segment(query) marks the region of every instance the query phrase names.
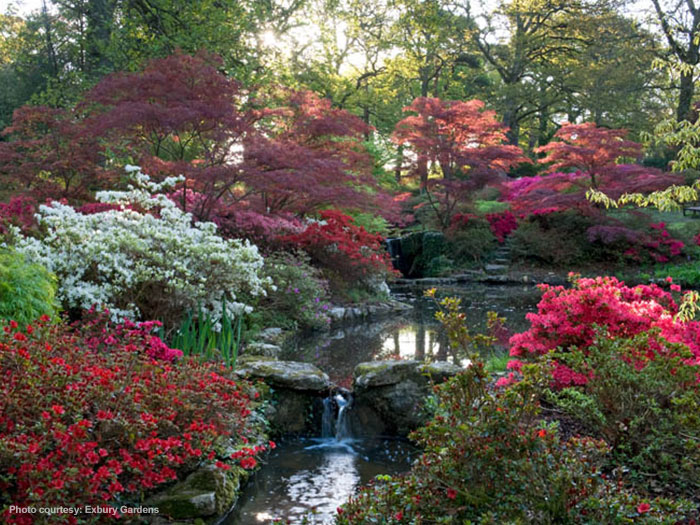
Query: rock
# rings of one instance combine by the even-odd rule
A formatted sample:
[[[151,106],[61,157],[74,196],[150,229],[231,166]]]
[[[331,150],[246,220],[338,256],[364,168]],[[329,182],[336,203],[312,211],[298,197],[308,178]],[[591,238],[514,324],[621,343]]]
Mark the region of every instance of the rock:
[[[262,342],[271,344],[280,345],[284,339],[285,333],[282,328],[275,327],[271,327],[263,330],[258,334],[257,338]]]
[[[418,369],[421,374],[426,375],[435,383],[441,383],[463,371],[463,367],[454,364],[446,361],[436,361],[420,365],[419,365]]]
[[[146,505],[158,508],[161,515],[166,515],[174,519],[187,519],[204,518],[217,515],[222,515],[232,507],[237,497],[242,478],[245,479],[248,475],[246,471],[237,467],[232,467],[228,472],[211,465],[192,473],[183,481],[176,484],[165,492],[157,494],[147,500]]]
[[[341,320],[344,318],[345,314],[345,308],[336,306],[337,307],[333,307],[328,310],[328,315],[331,320],[336,322]]]
[[[421,362],[413,360],[385,360],[383,361],[377,361],[361,363],[356,366],[354,373],[354,383],[356,388],[366,388],[379,386],[396,384],[416,374],[417,367]]]
[[[499,272],[506,271],[508,267],[502,264],[486,264],[485,267],[485,271],[488,272]]]
[[[263,356],[268,357],[278,358],[282,351],[281,347],[277,345],[268,343],[260,342],[254,342],[247,345],[245,349],[245,355]]]
[[[328,390],[330,383],[328,375],[312,364],[292,361],[251,360],[246,362],[236,371],[236,375],[262,379],[271,386],[303,391],[313,391],[317,392]]]
[[[387,360],[383,361],[361,363],[355,368],[354,377],[355,396],[353,412],[353,428],[360,429],[365,435],[375,435],[387,433],[402,435],[406,435],[426,422],[429,415],[422,410],[427,397],[432,394],[431,383],[440,383],[462,371],[461,367],[445,362],[425,363],[413,360]]]

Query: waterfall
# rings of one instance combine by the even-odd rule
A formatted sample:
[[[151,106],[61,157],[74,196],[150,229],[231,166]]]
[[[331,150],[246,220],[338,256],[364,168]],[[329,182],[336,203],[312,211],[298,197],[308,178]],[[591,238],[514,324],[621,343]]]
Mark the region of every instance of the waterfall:
[[[342,394],[338,393],[335,397],[335,401],[338,406],[338,415],[336,425],[336,431],[335,435],[336,441],[342,441],[351,437],[351,434],[349,426],[349,419],[346,412],[349,407],[350,402],[349,399],[345,399]]]

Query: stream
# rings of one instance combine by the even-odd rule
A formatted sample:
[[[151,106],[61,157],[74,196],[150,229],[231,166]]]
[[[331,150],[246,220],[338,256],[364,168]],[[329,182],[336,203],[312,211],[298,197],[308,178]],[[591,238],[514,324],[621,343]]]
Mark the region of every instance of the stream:
[[[356,439],[350,434],[344,416],[352,398],[337,394],[324,401],[321,436],[311,438],[289,438],[280,440],[276,449],[266,458],[265,463],[247,484],[234,510],[222,523],[226,525],[248,525],[277,523],[302,524],[332,524],[336,509],[362,486],[381,474],[393,475],[408,471],[419,452],[409,441],[394,438]],[[446,360],[466,366],[465,357],[452,354],[433,316],[437,308],[433,300],[423,298],[421,290],[414,287],[396,287],[392,290],[394,297],[413,306],[411,310],[382,320],[348,326],[322,333],[302,334],[287,346],[281,358],[314,363],[327,373],[336,385],[351,388],[353,369],[361,362],[385,359],[415,359]],[[470,331],[485,331],[487,311],[495,311],[506,320],[507,333],[515,333],[527,329],[526,313],[534,311],[541,294],[532,286],[519,286],[476,284],[462,287],[438,288],[438,296],[460,296]],[[502,346],[493,351],[504,353],[507,334],[503,334]]]

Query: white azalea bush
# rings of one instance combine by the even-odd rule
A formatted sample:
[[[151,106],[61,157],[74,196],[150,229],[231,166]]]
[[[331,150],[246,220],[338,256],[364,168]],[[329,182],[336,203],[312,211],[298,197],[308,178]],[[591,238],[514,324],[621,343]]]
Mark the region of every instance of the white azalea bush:
[[[256,246],[246,241],[224,239],[218,235],[216,224],[209,222],[192,223],[192,215],[183,211],[161,191],[179,182],[182,178],[170,178],[158,185],[136,167],[128,166],[127,170],[133,182],[128,191],[101,191],[95,196],[99,202],[113,204],[117,208],[86,215],[65,204],[54,202],[49,206],[40,206],[37,218],[45,234],[43,238],[24,237],[15,229],[15,249],[26,255],[30,261],[40,263],[56,275],[59,281],[58,298],[66,308],[88,309],[94,306],[108,308],[114,320],[145,318],[162,319],[166,324],[177,323],[188,310],[200,308],[215,318],[221,315],[224,303],[231,316],[251,309],[242,299],[264,294],[271,283],[260,275],[264,262]]]

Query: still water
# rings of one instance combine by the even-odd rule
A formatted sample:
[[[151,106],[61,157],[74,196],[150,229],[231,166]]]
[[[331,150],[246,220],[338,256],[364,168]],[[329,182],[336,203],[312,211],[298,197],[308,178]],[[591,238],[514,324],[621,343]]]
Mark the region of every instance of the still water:
[[[385,359],[447,360],[464,365],[464,359],[450,351],[434,317],[437,308],[433,300],[424,298],[420,289],[394,287],[392,291],[395,298],[414,306],[410,311],[373,323],[362,323],[336,329],[330,332],[306,334],[289,344],[281,359],[312,362],[329,374],[331,382],[350,389],[354,367],[361,362]],[[462,309],[466,315],[467,323],[472,333],[485,332],[487,312],[494,311],[506,319],[505,330],[500,334],[501,346],[494,351],[505,353],[508,335],[527,330],[526,314],[535,310],[540,297],[540,291],[535,286],[471,284],[467,286],[443,287],[438,289],[438,297],[455,296],[462,299]]]

